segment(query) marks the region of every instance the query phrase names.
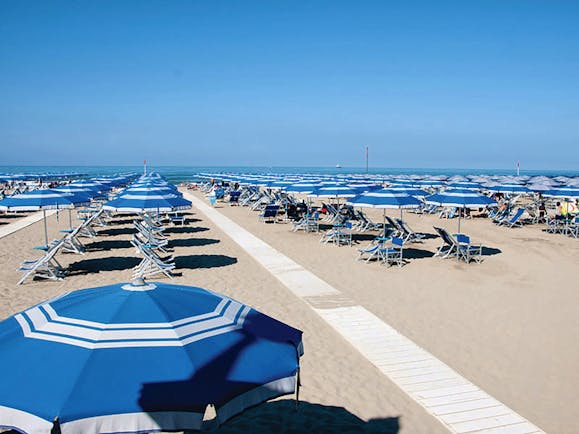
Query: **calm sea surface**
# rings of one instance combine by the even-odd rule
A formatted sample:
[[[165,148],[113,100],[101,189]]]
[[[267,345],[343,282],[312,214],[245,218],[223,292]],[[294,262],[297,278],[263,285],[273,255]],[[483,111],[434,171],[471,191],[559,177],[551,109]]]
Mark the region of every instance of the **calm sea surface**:
[[[283,174],[363,174],[366,170],[360,167],[345,167],[341,168],[329,167],[242,167],[208,166],[204,167],[184,166],[149,166],[148,171],[155,171],[166,177],[171,182],[177,182],[193,180],[200,173],[206,172],[219,173]],[[132,172],[143,173],[143,166],[0,166],[0,174],[15,174],[70,173],[81,174],[85,177],[90,177]],[[411,168],[369,168],[369,174],[400,175],[442,175],[446,176],[459,175],[516,175],[516,170],[492,169],[433,169]],[[520,174],[532,176],[542,175],[547,176],[567,176],[572,177],[579,176],[579,170],[521,170]]]

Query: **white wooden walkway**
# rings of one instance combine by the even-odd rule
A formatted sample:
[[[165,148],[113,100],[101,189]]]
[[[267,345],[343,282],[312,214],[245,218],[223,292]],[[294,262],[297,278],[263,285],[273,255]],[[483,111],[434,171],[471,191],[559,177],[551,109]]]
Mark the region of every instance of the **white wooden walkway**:
[[[543,431],[460,375],[447,365],[417,345],[363,307],[347,297],[321,279],[246,230],[195,196],[185,192],[184,196],[193,202],[194,206],[205,215],[293,293],[301,299],[394,383],[453,433],[502,433],[516,434],[539,433]]]
[[[41,220],[42,220],[44,212],[40,211],[29,215],[25,217],[20,218],[15,222],[0,226],[0,239]],[[56,210],[50,210],[45,212],[47,217],[56,213]]]

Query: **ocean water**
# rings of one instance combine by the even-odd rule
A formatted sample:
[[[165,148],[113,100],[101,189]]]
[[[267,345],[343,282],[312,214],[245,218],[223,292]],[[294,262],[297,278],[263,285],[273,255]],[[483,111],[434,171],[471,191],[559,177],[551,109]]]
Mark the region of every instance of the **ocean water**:
[[[175,183],[190,181],[197,179],[198,174],[206,172],[217,173],[273,174],[323,174],[327,175],[346,174],[365,174],[367,169],[360,167],[303,167],[225,166],[147,166],[147,172],[155,171],[166,177],[170,181]],[[111,175],[130,172],[143,173],[143,166],[0,166],[0,174],[43,174],[50,173],[54,174],[73,173],[83,178]],[[369,174],[392,175],[440,175],[447,176],[460,175],[464,176],[473,175],[516,175],[516,170],[494,169],[459,169],[389,168],[371,167],[368,171]],[[579,170],[521,170],[520,175],[536,176],[541,175],[552,177],[558,176],[579,177]]]

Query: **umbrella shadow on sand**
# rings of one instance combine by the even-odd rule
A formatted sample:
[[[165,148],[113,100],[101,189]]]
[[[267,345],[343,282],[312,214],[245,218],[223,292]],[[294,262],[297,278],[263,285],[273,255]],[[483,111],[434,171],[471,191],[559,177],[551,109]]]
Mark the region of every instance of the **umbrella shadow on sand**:
[[[289,399],[284,399],[265,403],[250,409],[227,422],[220,428],[214,420],[204,423],[202,431],[223,434],[234,434],[260,431],[293,434],[326,433],[340,433],[344,434],[367,433],[398,433],[400,425],[398,417],[377,418],[364,421],[344,408],[335,406],[330,406],[302,401],[296,406],[296,401]]]
[[[293,434],[326,433],[397,433],[399,429],[399,417],[393,417],[364,421],[342,407],[329,406],[301,401],[297,407],[294,399],[283,399],[275,401],[262,403],[239,414],[220,427],[216,419],[204,421],[201,432],[213,432],[223,434],[232,434],[256,432],[271,432]],[[224,391],[246,390],[262,385],[231,380],[230,371],[235,368],[245,349],[255,343],[255,337],[245,333],[239,341],[226,350],[197,368],[190,378],[182,381],[144,383],[141,388],[139,402],[140,407],[155,419],[155,411],[169,410],[176,405],[198,412],[203,412],[206,406],[215,403],[224,398]],[[203,391],[200,396],[194,397],[192,391]],[[272,334],[269,339],[277,340]]]

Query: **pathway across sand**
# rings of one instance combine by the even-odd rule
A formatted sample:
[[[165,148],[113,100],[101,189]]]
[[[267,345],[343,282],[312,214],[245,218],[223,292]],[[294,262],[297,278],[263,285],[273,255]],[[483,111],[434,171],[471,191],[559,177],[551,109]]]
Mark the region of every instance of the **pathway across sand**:
[[[365,358],[377,367],[380,371],[452,432],[461,433],[538,433],[543,432],[521,416],[474,385],[445,364],[401,334],[370,312],[286,256],[281,253],[190,193],[183,193],[193,204],[295,295],[302,300],[358,350]]]
[[[40,211],[25,217],[23,217],[14,222],[0,227],[0,238],[7,236],[43,219],[43,212]],[[56,213],[56,210],[50,210],[46,212],[46,217],[50,216]]]

